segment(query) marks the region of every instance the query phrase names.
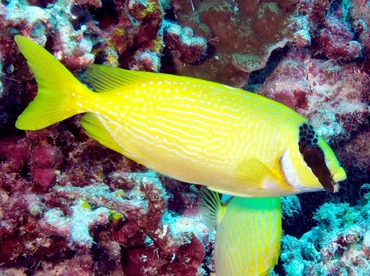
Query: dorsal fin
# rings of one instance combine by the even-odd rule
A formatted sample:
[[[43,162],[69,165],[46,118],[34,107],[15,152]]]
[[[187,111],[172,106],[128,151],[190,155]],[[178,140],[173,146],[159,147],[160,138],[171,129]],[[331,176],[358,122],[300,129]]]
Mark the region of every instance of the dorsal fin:
[[[93,87],[96,92],[106,92],[117,91],[117,89],[121,89],[125,86],[132,85],[156,79],[156,73],[146,72],[133,71],[115,67],[109,67],[111,66],[92,64],[94,65],[89,66],[86,72],[86,76],[91,83]]]

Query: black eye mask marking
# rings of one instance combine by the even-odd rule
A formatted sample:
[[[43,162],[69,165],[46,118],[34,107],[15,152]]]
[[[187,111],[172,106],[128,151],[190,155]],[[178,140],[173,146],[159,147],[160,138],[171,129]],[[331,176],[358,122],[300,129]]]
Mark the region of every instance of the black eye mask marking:
[[[325,156],[323,151],[318,145],[318,138],[316,133],[311,125],[307,123],[303,123],[299,128],[299,143],[298,141],[299,150],[303,157],[305,162],[311,169],[313,173],[319,180],[322,185],[326,191],[330,192],[334,192],[334,188],[335,184],[332,179],[330,171],[327,167],[325,161]]]

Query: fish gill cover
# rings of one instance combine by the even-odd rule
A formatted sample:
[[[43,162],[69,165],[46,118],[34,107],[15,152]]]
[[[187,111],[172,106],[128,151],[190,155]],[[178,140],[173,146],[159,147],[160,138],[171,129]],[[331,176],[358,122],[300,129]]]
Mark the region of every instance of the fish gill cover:
[[[272,275],[365,275],[369,268],[368,196],[366,183],[370,182],[369,112],[370,92],[370,1],[351,0],[335,1],[304,0],[280,1],[173,0],[87,1],[36,1],[4,0],[0,5],[0,273],[7,275],[58,275],[68,273],[92,274],[163,275],[208,275],[214,273],[213,253],[214,247],[214,233],[209,231],[199,216],[198,201],[198,188],[156,174],[91,140],[78,123],[79,118],[73,118],[40,131],[27,133],[17,130],[14,126],[17,117],[36,94],[37,88],[32,75],[14,43],[13,35],[20,34],[29,37],[47,49],[74,73],[83,78],[82,69],[93,63],[106,64],[130,69],[186,75],[246,88],[285,104],[308,118],[320,135],[330,142],[349,176],[348,181],[342,184],[339,194],[304,194],[299,196],[302,212],[294,213],[286,199],[283,225],[282,258]]]

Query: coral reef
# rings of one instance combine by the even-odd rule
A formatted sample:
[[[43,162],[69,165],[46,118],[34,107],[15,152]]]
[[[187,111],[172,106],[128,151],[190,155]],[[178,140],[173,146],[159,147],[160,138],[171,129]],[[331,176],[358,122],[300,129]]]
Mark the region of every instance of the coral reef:
[[[100,63],[105,63],[116,66],[120,65],[134,69],[156,71],[160,70],[160,57],[164,46],[168,44],[171,49],[179,52],[180,59],[185,62],[194,62],[200,59],[207,49],[206,42],[203,38],[189,36],[189,30],[181,27],[175,23],[171,23],[165,20],[162,4],[157,0],[138,1],[132,0],[124,4],[118,1],[103,4],[99,1],[66,1],[60,0],[45,7],[40,3],[28,3],[24,1],[12,0],[5,4],[1,4],[0,9],[1,28],[3,34],[2,41],[11,41],[15,31],[27,37],[31,37],[41,45],[46,47],[70,69],[77,70],[93,63],[95,58]]]
[[[350,206],[346,203],[326,203],[319,208],[314,217],[318,225],[298,239],[292,236],[287,235],[282,240],[282,250],[281,257],[286,275],[367,275],[370,268],[369,256],[370,252],[369,203],[369,184],[365,184],[361,189],[365,194],[361,202],[356,206]]]
[[[173,0],[173,5],[178,24],[192,27],[196,35],[202,35],[208,39],[211,49],[211,56],[202,64],[196,67],[191,66],[175,61],[175,68],[179,73],[220,82],[241,87],[247,82],[248,73],[261,69],[265,66],[272,51],[280,47],[284,47],[287,43],[296,41],[295,30],[292,26],[294,5],[298,1],[289,1],[280,6],[281,2],[271,1],[230,1],[222,0],[192,1],[193,5],[189,5],[189,0]]]
[[[129,0],[125,1],[85,0],[26,1],[10,0],[0,2],[0,274],[13,275],[115,274],[125,275],[208,275],[215,271],[212,256],[215,233],[208,230],[199,216],[197,188],[156,174],[91,140],[79,125],[79,116],[37,132],[22,132],[14,128],[16,118],[35,95],[37,90],[33,77],[12,39],[15,34],[21,34],[31,38],[47,49],[80,78],[84,78],[83,69],[94,62],[138,70],[182,74],[216,81],[240,87],[252,87],[258,93],[286,104],[308,118],[317,129],[334,147],[350,178],[341,195],[329,197],[323,194],[313,196],[305,195],[284,200],[285,231],[297,235],[284,237],[282,260],[286,271],[280,275],[360,275],[369,265],[368,193],[358,191],[359,183],[370,182],[369,120],[370,116],[370,3],[363,0],[326,1],[316,0],[246,0],[171,0]],[[299,219],[311,217],[311,210],[316,208],[324,201],[329,201],[314,215],[319,226],[305,225],[302,229],[313,228],[299,239],[301,228]]]
[[[315,127],[318,132],[328,141],[337,140],[345,140],[350,138],[351,134],[363,125],[369,124],[370,108],[368,104],[370,98],[370,82],[369,75],[365,72],[361,70],[361,65],[356,63],[342,64],[338,64],[331,60],[324,60],[316,58],[312,58],[310,52],[306,50],[298,49],[300,50],[292,50],[283,58],[279,64],[266,80],[258,91],[258,93],[287,105],[309,119]]]
[[[1,141],[0,154],[3,173],[0,180],[1,193],[0,214],[0,238],[2,246],[0,250],[0,265],[9,269],[15,264],[28,274],[74,272],[79,271],[90,275],[98,271],[106,273],[122,273],[129,275],[171,275],[183,273],[190,275],[205,273],[201,266],[206,254],[205,247],[208,243],[208,228],[201,222],[197,209],[197,191],[185,185],[164,177],[159,178],[154,172],[150,172],[121,156],[82,136],[80,143],[67,129],[60,125],[38,132],[30,133],[28,137],[20,139],[5,139]],[[34,166],[41,169],[46,173],[34,173]],[[29,264],[34,262],[39,265],[29,268]],[[81,147],[69,149],[79,142]],[[36,143],[35,148],[29,148],[30,143]],[[64,136],[60,141],[57,132]],[[60,158],[64,160],[64,165],[59,164]],[[44,139],[46,135],[57,138]],[[66,260],[60,256],[69,256]]]

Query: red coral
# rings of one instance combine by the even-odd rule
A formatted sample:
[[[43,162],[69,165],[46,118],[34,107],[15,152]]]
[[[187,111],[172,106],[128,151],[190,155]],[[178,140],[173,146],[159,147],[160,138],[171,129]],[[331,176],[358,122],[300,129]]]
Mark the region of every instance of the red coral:
[[[348,139],[352,133],[362,125],[368,123],[368,119],[370,112],[367,103],[369,96],[370,79],[367,73],[362,71],[360,67],[354,64],[346,65],[342,65],[336,64],[330,61],[326,61],[311,58],[307,51],[291,51],[282,61],[267,79],[259,91],[260,94],[281,102],[291,107],[310,120],[311,122],[326,139],[330,140],[335,138],[336,141]]]
[[[5,173],[20,172],[25,165],[28,160],[29,156],[29,151],[27,141],[24,137],[11,137],[0,140],[0,158],[1,164],[0,162],[1,170]]]
[[[165,24],[166,27],[164,31],[164,41],[166,45],[174,56],[180,60],[187,63],[194,63],[199,60],[205,55],[207,48],[207,43],[205,39],[194,36],[193,30],[189,28],[183,28],[176,24],[167,22]]]
[[[353,135],[350,140],[346,143],[342,144],[342,146],[338,148],[336,152],[341,161],[352,174],[356,176],[356,179],[364,179],[366,182],[370,173],[370,149],[369,145],[370,129],[369,127],[365,127]]]
[[[350,31],[346,25],[346,23],[333,15],[326,18],[325,24],[325,28],[320,30],[318,35],[317,40],[318,51],[322,51],[328,58],[335,59],[340,59],[350,60],[361,56],[362,46],[359,42],[353,40],[354,35]]]
[[[59,149],[55,146],[46,143],[36,146],[31,152],[31,176],[34,182],[45,188],[51,187],[56,179],[56,170],[59,169],[62,161],[62,155]]]

